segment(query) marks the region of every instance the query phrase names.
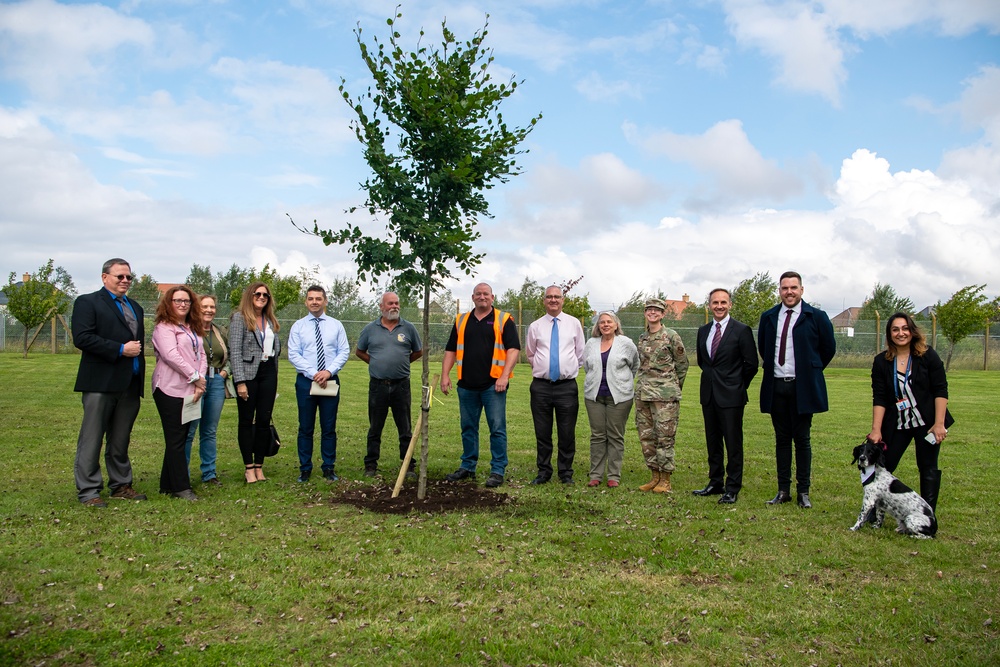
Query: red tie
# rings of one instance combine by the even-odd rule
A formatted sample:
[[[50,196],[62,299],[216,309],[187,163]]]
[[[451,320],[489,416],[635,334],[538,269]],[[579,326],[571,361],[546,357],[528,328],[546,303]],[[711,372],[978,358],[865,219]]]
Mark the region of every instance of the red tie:
[[[714,336],[711,345],[710,356],[713,360],[715,357],[721,341],[721,324],[717,322]]]
[[[783,366],[785,362],[786,342],[790,322],[793,310],[789,309],[786,312],[786,318],[784,324],[779,345],[778,360],[779,366]]]

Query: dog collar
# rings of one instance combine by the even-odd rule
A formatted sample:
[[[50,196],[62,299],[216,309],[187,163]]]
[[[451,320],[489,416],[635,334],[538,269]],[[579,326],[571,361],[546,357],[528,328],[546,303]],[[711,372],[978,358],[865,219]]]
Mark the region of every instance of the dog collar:
[[[870,465],[863,468],[859,468],[861,481],[862,485],[867,485],[873,481],[875,476],[876,468],[874,465]]]

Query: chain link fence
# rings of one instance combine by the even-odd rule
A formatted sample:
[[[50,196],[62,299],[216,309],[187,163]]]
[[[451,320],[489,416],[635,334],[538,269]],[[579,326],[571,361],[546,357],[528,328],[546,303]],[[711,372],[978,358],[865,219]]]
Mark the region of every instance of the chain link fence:
[[[869,368],[874,355],[884,348],[884,322],[858,321],[850,328],[836,329],[837,353],[831,366],[847,368]],[[951,370],[1000,370],[1000,323],[990,327],[988,339],[983,331],[969,336],[956,347],[951,363]],[[30,353],[78,353],[67,325],[71,325],[69,314],[42,325],[40,330],[29,331]],[[431,315],[428,340],[424,342],[425,351],[433,358],[439,358],[447,342],[453,323],[453,315],[439,311]],[[0,352],[21,353],[24,345],[24,327],[5,312],[0,312]],[[664,319],[664,324],[678,332],[684,341],[693,360],[697,329],[707,321],[703,314],[685,314],[681,319]],[[292,304],[279,312],[280,336],[284,343],[292,323],[307,314],[303,304]],[[619,313],[625,335],[636,341],[644,329],[643,312]],[[545,314],[543,310],[522,308],[513,313],[523,342],[529,323]],[[343,322],[352,348],[368,320],[339,318],[335,307],[328,311]],[[947,358],[949,343],[925,321],[918,323],[943,359]],[[148,339],[152,333],[155,303],[141,303],[146,313],[146,350],[152,355],[152,347]],[[422,312],[416,309],[402,309],[402,317],[412,322],[423,337]],[[225,327],[229,319],[229,305],[220,302],[216,321]],[[582,320],[585,333],[589,336],[593,325],[593,318]]]

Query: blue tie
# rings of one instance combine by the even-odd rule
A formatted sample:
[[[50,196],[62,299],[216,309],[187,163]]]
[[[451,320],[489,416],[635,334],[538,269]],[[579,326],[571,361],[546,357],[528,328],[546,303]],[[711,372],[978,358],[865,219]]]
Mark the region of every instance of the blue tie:
[[[553,318],[552,323],[550,343],[549,353],[550,357],[549,372],[550,380],[554,382],[560,380],[559,345],[558,319]]]
[[[314,318],[317,355],[317,370],[321,371],[325,370],[325,358],[323,340],[320,326],[321,318]]]

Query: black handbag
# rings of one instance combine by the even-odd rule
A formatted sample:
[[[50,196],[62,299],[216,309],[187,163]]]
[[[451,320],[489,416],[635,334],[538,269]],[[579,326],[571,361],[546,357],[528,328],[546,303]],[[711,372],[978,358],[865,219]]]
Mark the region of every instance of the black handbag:
[[[281,446],[280,437],[276,428],[272,422],[270,425],[270,433],[267,450],[265,452],[265,456],[270,457],[277,455]]]

